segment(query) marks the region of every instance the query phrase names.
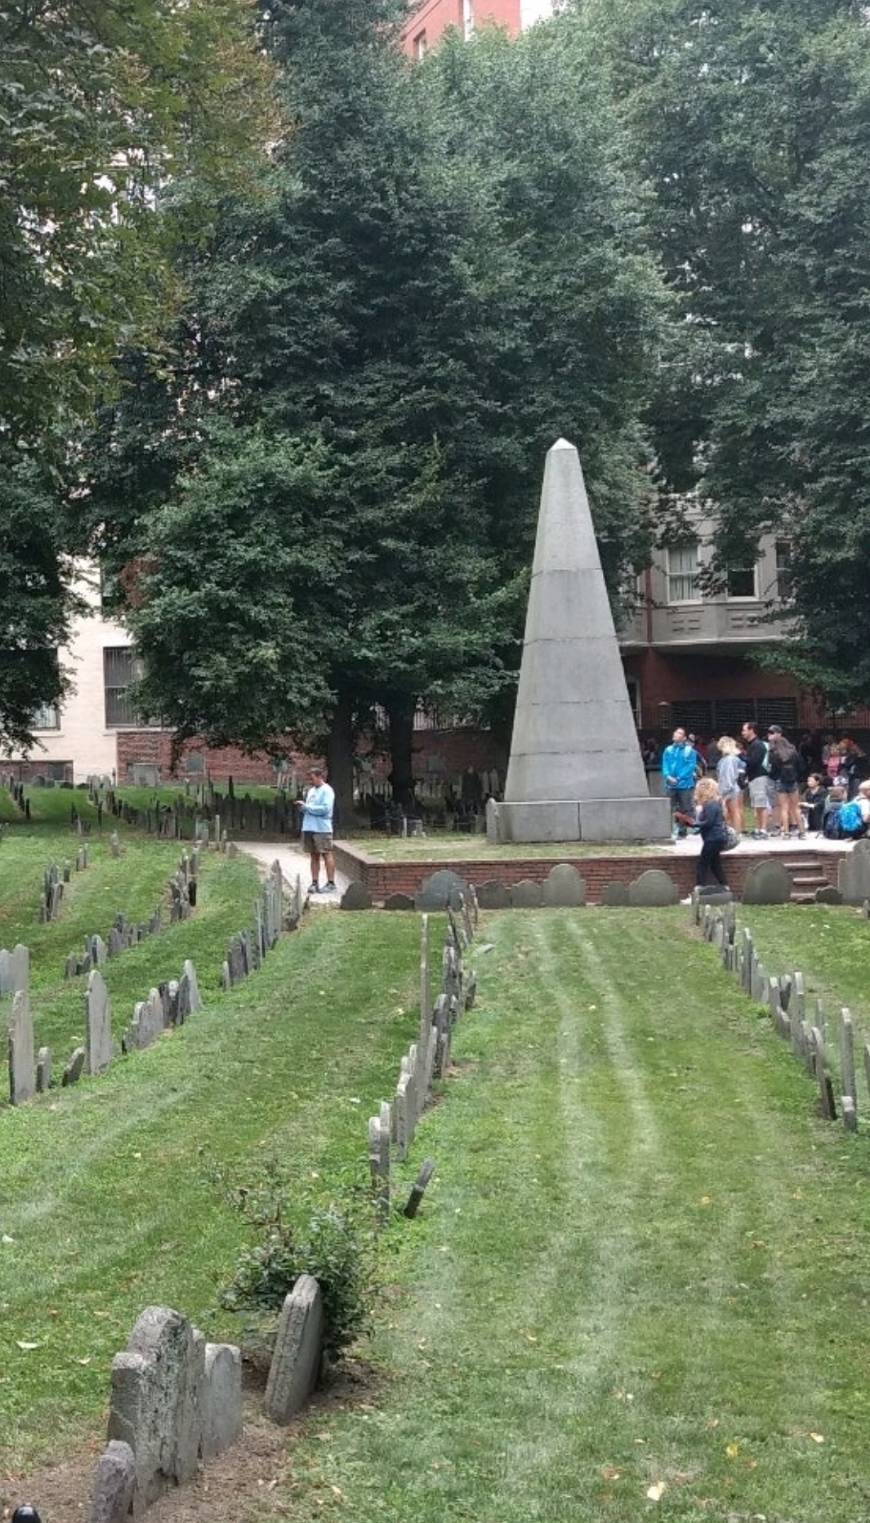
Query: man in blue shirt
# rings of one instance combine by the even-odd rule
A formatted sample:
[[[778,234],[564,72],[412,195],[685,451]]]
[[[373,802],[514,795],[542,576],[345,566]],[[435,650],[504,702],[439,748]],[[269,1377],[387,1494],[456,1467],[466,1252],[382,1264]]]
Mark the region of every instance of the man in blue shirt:
[[[304,810],[302,821],[303,844],[310,858],[312,880],[308,893],[320,893],[319,885],[320,863],[324,861],[328,879],[322,892],[331,893],[336,892],[333,840],[334,791],[326,781],[323,769],[314,766],[310,773],[312,783],[303,800],[298,800],[298,807]]]
[[[698,754],[688,741],[684,729],[679,727],[674,731],[672,743],[664,750],[662,758],[662,774],[671,801],[672,815],[694,815],[694,788],[700,761]],[[680,820],[677,824],[676,835],[685,838],[688,828]]]

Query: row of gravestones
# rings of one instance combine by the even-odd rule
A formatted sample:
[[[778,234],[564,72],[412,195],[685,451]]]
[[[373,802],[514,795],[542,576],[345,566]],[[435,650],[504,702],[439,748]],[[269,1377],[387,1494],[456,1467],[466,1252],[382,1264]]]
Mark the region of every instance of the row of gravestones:
[[[434,1003],[431,996],[430,953],[430,926],[427,912],[422,917],[420,967],[420,1023],[418,1037],[402,1060],[393,1103],[381,1102],[378,1114],[368,1121],[368,1149],[372,1183],[379,1214],[385,1220],[390,1215],[392,1195],[391,1164],[393,1153],[399,1161],[405,1159],[423,1112],[433,1099],[433,1082],[444,1078],[449,1070],[453,1030],[462,1013],[473,1006],[476,996],[476,975],[465,970],[465,955],[475,936],[478,923],[478,902],[472,886],[458,904],[459,920],[448,906],[448,929],[441,960],[441,989]]]
[[[6,785],[13,801],[17,806],[28,822],[31,818],[30,803],[25,794],[24,784],[10,775],[6,781]]]
[[[292,892],[290,905],[285,917],[283,878],[280,863],[274,860],[260,895],[254,905],[255,924],[253,928],[237,933],[231,938],[221,972],[221,987],[225,990],[231,989],[259,969],[268,952],[273,948],[285,925],[291,931],[297,929],[303,916],[306,901],[298,875]]]
[[[91,798],[101,809],[103,801],[113,816],[149,833],[167,838],[209,841],[215,849],[228,846],[226,826],[243,834],[264,836],[269,839],[298,834],[298,814],[294,801],[285,795],[271,802],[246,798],[238,799],[213,793],[208,801],[192,802],[181,796],[172,804],[156,804],[145,808],[133,806],[109,789],[104,796],[95,790]]]
[[[181,1025],[203,1007],[193,962],[186,960],[179,980],[171,980],[151,990],[147,1000],[136,1003],[133,1018],[122,1039],[120,1051],[126,1054],[149,1046],[164,1030]],[[8,1055],[11,1104],[20,1105],[51,1088],[53,1063],[50,1047],[36,1049],[28,983],[15,992],[8,1029]],[[84,1073],[94,1076],[102,1075],[108,1070],[117,1053],[112,1034],[112,1007],[108,990],[99,968],[94,968],[89,975],[84,997],[85,1017],[85,1042],[74,1050],[63,1071],[61,1082],[64,1087],[77,1083]]]
[[[800,971],[775,976],[770,974],[758,957],[750,929],[737,927],[734,903],[716,904],[696,894],[694,914],[705,939],[718,948],[724,968],[736,976],[747,996],[769,1010],[774,1029],[789,1044],[795,1056],[805,1067],[818,1086],[821,1114],[830,1121],[838,1119],[836,1092],[828,1061],[828,1029],[823,1003],[816,999],[814,1011],[809,1011],[804,977]],[[847,1131],[856,1131],[858,1122],[854,1027],[850,1011],[845,1007],[840,1010],[836,1037],[839,1053],[840,1103],[843,1125]],[[870,1087],[870,1044],[864,1044],[863,1054],[865,1072]]]
[[[90,1506],[90,1523],[126,1523],[130,1517],[139,1518],[168,1491],[193,1482],[201,1466],[218,1457],[240,1439],[243,1429],[242,1361],[240,1349],[233,1344],[211,1344],[183,1315],[167,1307],[149,1307],[139,1316],[125,1350],[115,1356],[112,1366],[107,1445],[95,1467]],[[324,1308],[319,1284],[310,1275],[301,1275],[285,1299],[279,1320],[264,1400],[266,1414],[277,1424],[286,1425],[304,1406],[318,1382],[324,1359]]]
[[[105,939],[99,933],[86,937],[83,953],[71,952],[65,960],[64,977],[68,979],[89,974],[93,969],[160,932],[162,925],[162,912],[159,904],[150,918],[144,922],[128,924],[126,915],[122,912],[117,915]],[[188,919],[196,905],[197,891],[198,857],[196,851],[190,855],[184,852],[178,870],[169,882],[171,924]]]
[[[524,879],[512,885],[496,880],[488,880],[476,886],[476,896],[480,909],[495,910],[515,908],[583,907],[587,901],[586,881],[572,864],[556,864],[541,883]],[[468,894],[470,886],[461,876],[449,869],[441,869],[424,880],[416,897],[399,893],[387,896],[383,909],[391,911],[411,910],[436,911],[458,906]],[[679,903],[679,891],[670,876],[660,869],[649,869],[629,884],[618,882],[607,884],[602,893],[602,903],[611,906],[659,907]],[[364,910],[373,908],[372,894],[363,883],[352,882],[343,895],[340,908],[347,910]]]
[[[89,864],[88,848],[85,844],[77,851],[74,859],[65,861],[61,868],[54,862],[45,870],[43,878],[43,887],[39,918],[40,923],[50,923],[58,918],[62,905],[64,886],[71,881],[73,870],[80,872],[88,868]]]

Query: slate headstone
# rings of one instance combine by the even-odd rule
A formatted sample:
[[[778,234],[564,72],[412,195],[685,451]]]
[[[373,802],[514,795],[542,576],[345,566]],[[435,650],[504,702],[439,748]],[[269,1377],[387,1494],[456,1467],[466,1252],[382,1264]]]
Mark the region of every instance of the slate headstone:
[[[342,910],[351,911],[370,910],[372,906],[372,899],[369,889],[363,884],[356,881],[350,882],[341,899],[340,906]]]
[[[557,864],[550,871],[542,886],[542,903],[544,907],[580,907],[586,904],[586,883],[576,868],[570,864]]]
[[[121,930],[114,926],[109,931],[107,943],[107,957],[113,958],[121,954],[126,948],[126,940]]]
[[[508,885],[498,880],[487,880],[477,886],[477,899],[480,908],[486,910],[502,910],[511,908],[511,891]]]
[[[861,905],[870,898],[870,839],[865,838],[856,842],[843,858],[838,869],[838,885],[846,904]]]
[[[766,859],[750,867],[746,875],[742,897],[745,904],[785,904],[791,901],[792,879],[783,864],[775,859]]]
[[[188,982],[190,993],[190,1014],[196,1014],[202,1009],[202,1004],[195,967],[191,959],[186,959],[183,965],[183,976]]]
[[[86,1032],[85,1043],[87,1072],[91,1075],[103,1074],[110,1066],[112,1059],[111,1003],[105,982],[99,969],[95,968],[90,974],[84,998],[85,1002]]]
[[[310,1275],[302,1274],[283,1304],[265,1395],[265,1409],[271,1420],[280,1425],[286,1425],[304,1405],[317,1385],[323,1350],[323,1306],[319,1284]]]
[[[831,885],[826,885],[815,890],[815,902],[822,904],[837,906],[843,904],[843,896],[839,889]]]
[[[411,896],[401,893],[389,895],[385,900],[384,905],[384,909],[388,911],[413,911],[415,907],[414,899]]]
[[[539,908],[542,904],[542,884],[530,880],[520,880],[511,887],[511,904],[513,909],[524,909]]]
[[[38,1050],[36,1068],[36,1088],[38,1093],[44,1093],[48,1091],[51,1085],[52,1069],[52,1055],[50,1047],[44,1046]]]
[[[205,1368],[205,1339],[179,1312],[165,1307],[149,1307],[138,1318],[126,1350],[113,1360],[108,1438],[128,1443],[136,1459],[136,1509],[147,1509],[167,1488],[190,1482],[196,1473],[202,1442],[202,1403]]]
[[[129,1444],[116,1440],[111,1440],[97,1463],[93,1482],[90,1515],[90,1523],[125,1523],[133,1507],[136,1484],[136,1470],[135,1457]]]
[[[236,1442],[242,1432],[242,1369],[240,1349],[233,1345],[207,1343],[205,1347],[202,1413],[202,1459],[207,1461],[222,1453]]]
[[[74,1085],[79,1081],[85,1066],[86,1056],[84,1047],[78,1047],[74,1051],[64,1069],[62,1079],[63,1087]]]
[[[679,893],[676,884],[669,874],[660,869],[650,869],[640,874],[629,886],[629,904],[634,907],[664,907],[677,904],[679,900]]]
[[[36,1091],[36,1075],[34,1055],[34,1036],[33,1023],[28,990],[21,989],[14,995],[8,1031],[8,1050],[10,1097],[12,1105],[22,1104],[33,1098]]]
[[[444,910],[449,906],[456,911],[460,908],[461,898],[467,890],[467,882],[450,869],[440,869],[424,880],[416,897],[416,908],[420,910],[433,911]]]
[[[617,881],[613,881],[605,885],[601,895],[601,905],[615,907],[627,906],[630,902],[629,884]]]

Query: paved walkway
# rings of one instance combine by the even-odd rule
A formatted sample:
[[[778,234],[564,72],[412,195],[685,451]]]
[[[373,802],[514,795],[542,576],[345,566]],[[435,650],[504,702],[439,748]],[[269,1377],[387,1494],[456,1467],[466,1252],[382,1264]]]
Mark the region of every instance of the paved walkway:
[[[773,836],[757,841],[748,834],[741,837],[740,844],[728,855],[755,854],[766,857],[798,851],[822,854],[834,853],[839,854],[853,849],[853,842],[831,840],[822,836],[809,833],[804,839]],[[699,837],[691,835],[685,838],[662,845],[662,851],[680,855],[698,855]]]
[[[310,866],[307,854],[284,843],[239,842],[240,849],[250,855],[259,863],[267,868],[277,859],[280,863],[285,880],[291,885],[295,884],[297,876],[301,877],[303,888],[307,888],[311,879]],[[336,894],[310,894],[308,900],[309,906],[316,908],[337,908],[350,880],[346,875],[336,870]]]

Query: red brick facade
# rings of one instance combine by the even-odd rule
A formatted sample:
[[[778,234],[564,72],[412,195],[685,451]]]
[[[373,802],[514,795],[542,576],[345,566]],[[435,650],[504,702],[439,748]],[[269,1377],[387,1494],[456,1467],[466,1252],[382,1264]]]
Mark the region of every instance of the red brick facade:
[[[210,749],[194,741],[185,745],[178,766],[173,773],[171,752],[172,740],[170,732],[155,730],[119,731],[117,738],[117,782],[122,785],[130,780],[130,767],[135,763],[156,765],[160,768],[162,780],[168,781],[174,777],[210,777],[216,784],[232,777],[235,784],[274,784],[276,777],[275,765],[265,753],[250,755],[237,748]],[[303,752],[293,752],[289,764],[301,773],[306,770],[312,759]]]
[[[464,0],[421,0],[402,29],[402,46],[409,56],[419,58],[434,47],[449,27],[455,27],[464,36],[466,16]],[[470,12],[475,28],[488,24],[502,25],[513,36],[520,31],[520,0],[472,0]]]

